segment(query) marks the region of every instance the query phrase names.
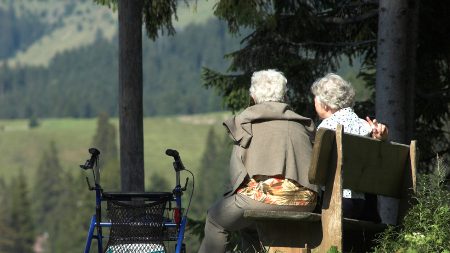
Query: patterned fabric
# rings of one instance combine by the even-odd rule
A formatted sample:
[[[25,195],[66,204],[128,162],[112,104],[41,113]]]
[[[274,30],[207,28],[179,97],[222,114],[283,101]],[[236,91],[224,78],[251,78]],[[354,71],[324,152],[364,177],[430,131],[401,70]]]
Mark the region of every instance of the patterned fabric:
[[[242,188],[238,189],[237,193],[247,196],[254,200],[264,203],[278,205],[296,205],[303,206],[316,205],[317,197],[317,193],[306,188],[291,180],[280,177],[272,177],[264,180],[250,179],[248,183]]]
[[[344,132],[347,133],[364,136],[368,136],[372,133],[372,129],[368,123],[364,120],[358,117],[354,112],[352,108],[348,107],[339,110],[329,117],[325,119],[319,124],[318,128],[326,128],[336,130],[337,125],[340,124],[344,127]],[[343,189],[343,198],[364,199],[364,194],[347,189]]]
[[[368,123],[364,120],[358,117],[354,112],[352,108],[348,107],[339,110],[329,117],[325,119],[319,124],[318,128],[326,128],[336,130],[337,125],[340,124],[344,127],[344,132],[347,133],[364,136],[368,136],[372,133],[372,129]]]

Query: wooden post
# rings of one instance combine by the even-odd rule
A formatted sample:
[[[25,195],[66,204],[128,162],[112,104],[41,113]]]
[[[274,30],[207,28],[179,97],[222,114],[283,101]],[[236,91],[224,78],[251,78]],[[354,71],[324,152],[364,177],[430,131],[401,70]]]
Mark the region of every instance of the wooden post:
[[[342,194],[342,182],[343,184],[342,176],[343,156],[342,141],[343,129],[342,125],[338,125],[336,131],[336,148],[337,162],[333,176],[328,176],[326,184],[326,189],[332,189],[332,191],[325,191],[330,194],[324,196],[324,205],[322,209],[322,223],[323,239],[318,252],[327,252],[334,245],[341,253],[343,248],[342,242],[343,234]]]
[[[118,7],[119,33],[119,118],[120,142],[121,189],[125,192],[144,192],[144,170],[143,147],[143,90],[142,85],[143,81],[142,64],[142,0],[118,0]]]
[[[416,142],[414,139],[410,144],[410,160],[411,164],[410,166],[411,170],[412,186],[412,190],[415,195],[416,192],[416,184],[417,180],[416,178],[417,168],[416,149]]]
[[[403,220],[411,206],[415,202],[412,197],[416,192],[416,171],[417,167],[416,152],[416,141],[414,140],[410,142],[409,150],[409,157],[407,167],[404,173],[404,179],[402,192],[402,196],[399,203],[399,208],[398,213],[397,224],[402,224]]]

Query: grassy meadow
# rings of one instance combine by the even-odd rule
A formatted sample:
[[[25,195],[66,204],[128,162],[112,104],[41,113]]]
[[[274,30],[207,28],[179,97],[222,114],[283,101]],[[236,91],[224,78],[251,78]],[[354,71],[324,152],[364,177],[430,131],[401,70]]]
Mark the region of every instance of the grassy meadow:
[[[55,143],[58,150],[58,156],[63,169],[71,170],[75,173],[82,173],[78,165],[83,163],[89,156],[87,149],[90,147],[96,130],[97,119],[78,119],[66,118],[64,119],[39,119],[39,127],[33,128],[28,127],[29,120],[0,120],[0,177],[8,181],[22,169],[29,178],[33,177],[43,154],[43,150],[47,150],[51,141]],[[211,127],[222,130],[221,122],[231,113],[211,113],[202,115],[182,116],[153,117],[144,119],[144,145],[146,185],[148,185],[148,179],[154,172],[163,176],[172,183],[174,177],[171,158],[165,156],[165,150],[169,148],[178,149],[186,167],[195,173],[198,169],[205,147],[207,133]],[[109,119],[116,127],[118,134],[118,118]]]

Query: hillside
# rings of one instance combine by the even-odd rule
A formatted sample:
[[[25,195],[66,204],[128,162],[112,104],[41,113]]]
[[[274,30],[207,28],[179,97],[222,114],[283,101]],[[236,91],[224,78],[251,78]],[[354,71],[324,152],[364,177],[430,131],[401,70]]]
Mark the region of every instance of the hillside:
[[[25,1],[5,0],[0,0],[0,9],[7,10],[14,12],[15,20],[21,20],[30,16],[34,18],[33,22],[30,26],[40,23],[45,26],[44,33],[31,44],[24,48],[13,53],[13,55],[3,60],[14,66],[19,65],[48,66],[52,58],[59,53],[71,50],[93,44],[99,33],[110,41],[117,33],[117,12],[94,3],[92,0],[85,0],[81,1],[77,0],[62,1],[56,0],[29,0]],[[212,8],[216,1],[211,0],[207,1],[187,1],[192,3],[188,6],[182,2],[178,9],[178,20],[175,20],[175,26],[177,31],[181,31],[187,26],[194,24],[200,25],[206,23],[212,16]]]
[[[49,147],[49,143],[53,141],[56,145],[62,167],[66,170],[70,170],[74,173],[82,173],[78,165],[83,163],[89,156],[87,150],[91,145],[96,128],[96,119],[46,119],[40,121],[40,126],[36,128],[29,128],[27,120],[0,120],[0,177],[8,181],[22,169],[29,178],[33,178],[36,169],[45,150]],[[214,113],[189,116],[155,117],[144,119],[144,148],[146,180],[154,173],[162,175],[172,183],[173,179],[171,160],[164,153],[167,148],[177,149],[180,153],[185,165],[195,173],[200,165],[200,161],[205,150],[205,146],[208,130],[212,127],[221,129],[221,122],[229,113]],[[117,128],[117,119],[110,120]]]
[[[96,5],[89,1],[55,1],[55,6],[49,1],[32,1],[25,6],[22,1],[7,1],[10,7],[0,7],[0,33],[6,35],[0,37],[0,62],[3,54],[4,60],[0,67],[0,118],[28,118],[32,116],[42,118],[69,117],[84,118],[96,117],[100,112],[106,112],[110,115],[117,116],[118,65],[118,48],[115,13],[106,7]],[[199,1],[196,7],[193,0],[191,6],[180,4],[178,13],[177,32],[174,36],[162,36],[155,41],[143,37],[144,112],[146,116],[174,114],[193,114],[222,110],[220,98],[210,90],[206,90],[202,85],[201,76],[201,69],[205,66],[221,71],[225,70],[230,63],[223,56],[239,48],[239,38],[233,37],[227,33],[226,24],[216,19],[209,19],[214,1]]]

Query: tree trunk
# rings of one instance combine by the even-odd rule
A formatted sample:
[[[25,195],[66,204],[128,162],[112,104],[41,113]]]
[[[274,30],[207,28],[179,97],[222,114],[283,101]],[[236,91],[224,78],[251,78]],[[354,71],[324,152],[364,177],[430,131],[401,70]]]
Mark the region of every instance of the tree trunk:
[[[419,0],[409,1],[408,2],[409,13],[407,24],[408,24],[407,31],[408,38],[407,49],[407,59],[408,67],[407,65],[408,74],[406,77],[406,106],[407,110],[406,115],[406,142],[410,143],[409,142],[415,138],[415,94],[415,89],[417,77],[416,75],[417,67],[417,59],[418,39],[419,27],[418,29],[419,13]]]
[[[142,49],[142,0],[118,0],[118,7],[119,31],[119,102],[120,148],[121,182],[122,191],[144,192],[144,184],[143,134],[143,97]]]
[[[418,0],[379,0],[379,7],[378,39],[377,50],[376,96],[376,116],[378,120],[387,124],[389,128],[389,138],[394,141],[404,143],[408,143],[413,134],[414,118],[414,92],[415,80],[417,33]],[[384,223],[396,224],[397,214],[396,203],[391,199],[382,198],[380,201],[380,214]]]

